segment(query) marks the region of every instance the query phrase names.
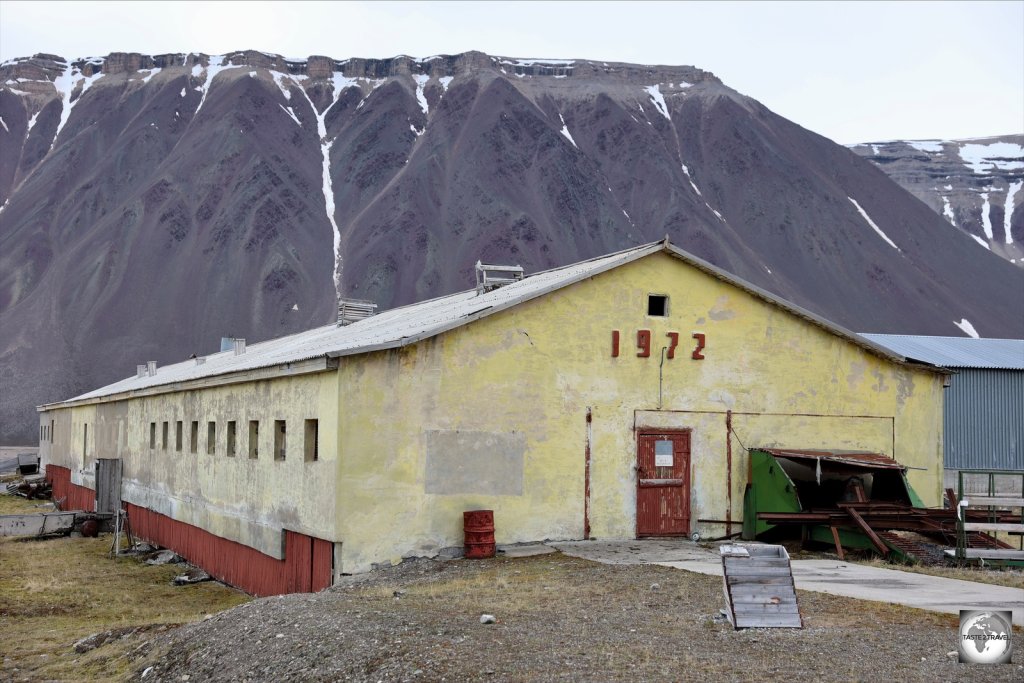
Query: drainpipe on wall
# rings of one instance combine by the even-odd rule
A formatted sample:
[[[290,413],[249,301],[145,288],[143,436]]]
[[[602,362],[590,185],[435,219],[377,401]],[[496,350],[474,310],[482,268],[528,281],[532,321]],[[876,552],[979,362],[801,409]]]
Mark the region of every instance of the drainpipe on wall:
[[[732,515],[732,451],[731,447],[732,425],[732,409],[726,411],[727,448],[726,452],[727,462],[727,499],[726,522],[726,535],[731,537],[732,531],[732,523],[731,519]]]

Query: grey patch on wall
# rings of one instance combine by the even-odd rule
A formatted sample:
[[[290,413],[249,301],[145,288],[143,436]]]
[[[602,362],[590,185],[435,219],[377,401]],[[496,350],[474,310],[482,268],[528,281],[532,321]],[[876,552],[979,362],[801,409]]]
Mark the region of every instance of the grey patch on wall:
[[[425,492],[429,494],[453,495],[460,494],[521,495],[523,491],[523,474],[526,445],[525,435],[517,433],[494,433],[470,431],[430,430],[426,433],[426,453]]]

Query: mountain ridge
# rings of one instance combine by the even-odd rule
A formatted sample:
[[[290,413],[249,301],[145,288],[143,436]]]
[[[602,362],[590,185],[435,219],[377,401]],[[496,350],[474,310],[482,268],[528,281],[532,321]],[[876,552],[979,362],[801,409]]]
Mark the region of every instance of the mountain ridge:
[[[31,437],[31,406],[70,396],[131,374],[137,362],[175,360],[210,351],[221,335],[265,339],[331,321],[337,294],[372,299],[385,308],[472,287],[475,261],[521,263],[532,272],[671,236],[676,244],[736,275],[852,330],[956,335],[964,318],[986,336],[1024,336],[1024,316],[1009,295],[1024,283],[1020,271],[956,231],[856,153],[782,118],[697,67],[625,65],[597,61],[517,59],[472,53],[428,59],[276,61],[262,52],[242,51],[225,55],[184,54],[148,65],[147,56],[122,53],[70,62],[47,54],[0,64],[0,377],[8,390],[0,399],[0,443]],[[242,58],[300,70],[287,73],[245,62]]]

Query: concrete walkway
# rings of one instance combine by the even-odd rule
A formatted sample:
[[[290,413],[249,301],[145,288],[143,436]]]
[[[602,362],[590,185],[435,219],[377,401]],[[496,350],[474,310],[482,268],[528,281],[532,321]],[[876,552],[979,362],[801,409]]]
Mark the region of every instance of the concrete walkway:
[[[791,564],[796,588],[861,599],[900,604],[921,609],[956,614],[962,609],[1012,609],[1014,624],[1024,625],[1024,592],[1018,589],[849,563],[836,560],[793,560]],[[609,564],[655,564],[721,577],[721,562],[717,547],[706,549],[684,539],[643,539],[639,540],[554,542],[548,544],[568,555]]]

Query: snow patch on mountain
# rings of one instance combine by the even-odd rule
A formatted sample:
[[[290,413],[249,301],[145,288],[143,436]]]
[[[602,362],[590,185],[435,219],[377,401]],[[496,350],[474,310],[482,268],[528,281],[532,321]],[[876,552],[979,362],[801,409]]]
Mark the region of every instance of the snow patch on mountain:
[[[144,84],[148,83],[153,77],[159,73],[163,69],[160,67],[154,67],[154,68],[142,71],[148,71],[147,75],[141,79]]]
[[[966,318],[962,318],[960,322],[954,322],[953,324],[964,332],[968,336],[976,339],[981,337],[970,322]]]
[[[51,150],[61,131],[69,119],[73,108],[81,99],[94,82],[103,77],[104,73],[98,72],[86,78],[78,68],[68,64],[63,74],[55,79],[53,83],[57,93],[61,95],[62,103],[62,108],[60,120],[51,144]],[[72,103],[72,96],[79,83],[82,87],[78,97]]]
[[[293,110],[289,107],[287,108],[283,105],[279,104],[282,110],[292,118],[298,126],[302,125],[300,121],[295,114]]]
[[[661,94],[659,85],[646,86],[644,89],[649,95],[651,100],[662,115],[671,122],[671,117],[668,110],[667,105],[662,94]]]
[[[917,141],[906,141],[906,143],[913,148],[928,153],[941,153],[943,150],[942,142],[938,140],[919,140]]]
[[[990,242],[993,238],[993,229],[991,221],[990,211],[989,192],[983,192],[979,194],[983,201],[981,212],[982,227],[986,237]]]
[[[943,202],[943,214],[952,225],[956,228],[955,216],[954,212],[953,212],[949,197],[945,195],[942,195],[941,198]]]
[[[990,244],[978,236],[971,233],[967,233],[971,238],[975,240],[978,244],[982,246],[986,249],[991,250]]]
[[[567,125],[561,113],[559,115],[562,125],[560,132],[563,136],[565,136],[572,145],[578,149],[578,146],[575,142],[572,136],[567,127]]]
[[[455,78],[451,76],[446,76],[438,79],[442,87],[444,92],[447,92],[448,87]]]
[[[1010,184],[1007,191],[1004,213],[1004,226],[1005,244],[1009,245],[1013,244],[1013,240],[1011,232],[1011,220],[1014,209],[1014,198],[1024,185],[1024,181],[1017,181]]]
[[[848,196],[848,199],[855,207],[864,219],[875,232],[893,248],[900,252],[899,247],[890,239],[878,225],[874,222],[863,208],[852,198]]]
[[[5,131],[9,132],[9,129],[6,123],[3,119],[1,115],[0,118],[0,124],[4,129]]]
[[[209,65],[204,69],[199,65],[193,66],[192,75],[198,77],[204,70],[206,75],[205,79],[201,87],[202,96],[200,102],[195,111],[193,118],[199,113],[204,103],[210,88],[215,77],[222,71],[228,69],[233,68],[231,64],[224,65],[225,55],[209,56]],[[197,73],[197,69],[201,70]]]
[[[959,155],[963,162],[972,169],[975,174],[984,174],[1000,170],[1024,170],[1024,147],[1018,144],[1006,142],[995,142],[987,144],[965,143],[959,149]]]
[[[430,77],[429,75],[422,74],[413,76],[413,78],[416,83],[416,97],[422,111],[426,115],[429,111],[429,105],[425,97],[424,88]]]

